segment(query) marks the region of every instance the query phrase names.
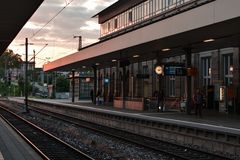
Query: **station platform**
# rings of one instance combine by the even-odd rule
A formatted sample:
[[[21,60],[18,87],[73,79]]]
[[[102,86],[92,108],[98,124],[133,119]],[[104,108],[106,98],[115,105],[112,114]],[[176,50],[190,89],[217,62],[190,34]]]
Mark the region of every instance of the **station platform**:
[[[61,100],[57,99],[34,99],[30,98],[29,104],[38,107],[48,109],[54,112],[65,113],[69,113],[70,116],[79,117],[87,121],[99,122],[99,124],[107,125],[115,127],[121,126],[121,128],[131,132],[137,133],[170,141],[170,142],[193,146],[197,148],[201,147],[215,153],[215,152],[228,155],[232,157],[238,157],[235,159],[239,159],[240,152],[239,144],[240,136],[240,115],[235,114],[221,113],[221,112],[204,109],[202,117],[198,117],[193,113],[190,115],[184,112],[180,112],[179,110],[167,110],[163,112],[157,112],[157,110],[145,111],[140,111],[115,108],[113,106],[103,105],[95,105],[90,101],[75,101],[73,104],[70,99]],[[23,98],[8,98],[9,102],[25,103]],[[118,123],[114,123],[117,117]]]
[[[223,128],[231,128],[240,131],[240,115],[235,114],[221,113],[216,111],[205,109],[203,109],[203,114],[201,118],[196,116],[192,110],[192,114],[189,115],[184,112],[180,112],[179,110],[170,110],[162,112],[153,111],[139,111],[123,109],[113,108],[115,107],[104,105],[96,105],[94,104],[90,101],[77,101],[73,103],[68,99],[64,100],[60,99],[59,100],[53,99],[44,99],[45,102],[49,101],[50,102],[63,103],[89,107],[106,110],[108,110],[120,112],[133,114],[142,115],[146,117],[162,118],[171,120],[175,120],[181,122],[190,122],[216,126]]]
[[[201,124],[208,126],[209,125],[218,127],[223,128],[227,128],[236,130],[240,132],[240,115],[234,114],[223,113],[216,111],[205,109],[203,109],[203,114],[201,118],[197,117],[194,113],[194,111],[189,115],[184,112],[180,112],[179,110],[170,110],[163,112],[159,112],[151,110],[152,111],[139,111],[123,109],[115,108],[113,106],[101,105],[96,105],[91,102],[92,101],[86,100],[77,100],[73,103],[72,104],[71,99],[42,99],[44,102],[59,103],[66,104],[70,104],[83,107],[89,107],[98,109],[103,110],[108,110],[118,112],[128,113],[130,114],[141,115],[145,117],[152,117],[162,119],[173,120],[177,121],[181,123],[182,122]],[[11,101],[16,101],[20,103],[23,103],[23,98],[9,97],[8,99]],[[38,100],[42,101],[41,100],[41,99],[37,99]]]
[[[114,106],[102,105],[96,105],[91,102],[92,101],[86,100],[77,100],[73,103],[72,104],[71,99],[35,99],[39,101],[54,103],[69,104],[70,104],[75,106],[95,108],[99,110],[107,110],[116,112],[121,113],[125,113],[137,115],[140,115],[144,117],[151,117],[155,119],[159,119],[172,120],[177,122],[178,123],[185,123],[201,124],[201,125],[217,127],[224,129],[232,129],[238,131],[236,132],[240,132],[240,115],[234,114],[223,113],[216,111],[205,109],[203,109],[203,113],[201,118],[196,116],[193,110],[192,114],[189,115],[184,112],[180,112],[179,110],[170,110],[163,112],[159,112],[151,110],[152,111],[141,111],[122,109],[112,107]],[[10,101],[14,101],[20,103],[24,103],[24,98],[22,97],[10,97],[8,98]]]
[[[42,158],[25,142],[9,125],[0,117],[0,160],[42,160]]]

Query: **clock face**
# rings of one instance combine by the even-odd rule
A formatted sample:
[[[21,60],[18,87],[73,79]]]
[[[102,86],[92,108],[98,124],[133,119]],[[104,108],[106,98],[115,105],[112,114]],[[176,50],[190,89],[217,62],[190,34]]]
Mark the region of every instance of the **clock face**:
[[[163,67],[161,66],[156,66],[155,70],[156,74],[160,75],[163,74]]]

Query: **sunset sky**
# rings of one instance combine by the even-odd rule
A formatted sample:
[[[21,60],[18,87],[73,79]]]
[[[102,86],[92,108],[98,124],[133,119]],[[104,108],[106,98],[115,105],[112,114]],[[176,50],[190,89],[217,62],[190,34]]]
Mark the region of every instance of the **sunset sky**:
[[[19,33],[15,39],[8,48],[13,50],[15,54],[16,53],[22,55],[24,61],[25,54],[25,48],[23,45],[25,42],[25,38],[29,38],[29,43],[33,43],[33,45],[29,45],[29,59],[31,59],[34,50],[37,55],[36,58],[36,63],[37,67],[42,67],[42,65],[48,61],[52,61],[73,53],[77,51],[78,45],[78,39],[74,39],[73,36],[76,35],[76,36],[81,35],[83,42],[83,47],[91,44],[98,41],[100,33],[100,28],[97,22],[97,18],[90,18],[95,14],[117,1],[118,0],[45,0],[39,8]],[[61,10],[64,9],[62,8],[68,4],[69,4],[61,13],[48,24],[46,23],[49,21]],[[43,50],[39,52],[42,48]],[[42,26],[47,25],[44,27]]]

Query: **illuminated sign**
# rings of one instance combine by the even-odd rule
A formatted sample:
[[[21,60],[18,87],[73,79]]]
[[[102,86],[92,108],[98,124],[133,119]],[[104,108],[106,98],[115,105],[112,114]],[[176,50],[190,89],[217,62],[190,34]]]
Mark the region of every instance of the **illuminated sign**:
[[[187,68],[179,65],[166,65],[164,68],[164,75],[167,76],[186,76],[187,70],[185,69]]]
[[[225,99],[225,86],[220,86],[219,91],[219,99],[220,101],[224,101]]]
[[[104,83],[109,83],[109,78],[104,78]]]

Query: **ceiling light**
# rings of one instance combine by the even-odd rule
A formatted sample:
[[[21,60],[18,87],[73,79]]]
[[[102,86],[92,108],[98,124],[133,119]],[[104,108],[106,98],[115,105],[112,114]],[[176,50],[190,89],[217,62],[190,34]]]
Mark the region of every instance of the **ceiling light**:
[[[164,52],[171,50],[170,48],[166,48],[162,49],[163,53]]]
[[[135,58],[139,57],[139,55],[133,55],[133,58]]]
[[[205,43],[216,41],[213,39],[207,39],[202,42],[206,42]]]
[[[86,66],[82,66],[82,68],[86,68]]]
[[[229,71],[232,72],[233,72],[233,68],[232,64],[229,68]]]
[[[100,63],[95,63],[96,66],[100,65]]]
[[[114,59],[113,58],[112,62],[116,62],[118,60]]]

